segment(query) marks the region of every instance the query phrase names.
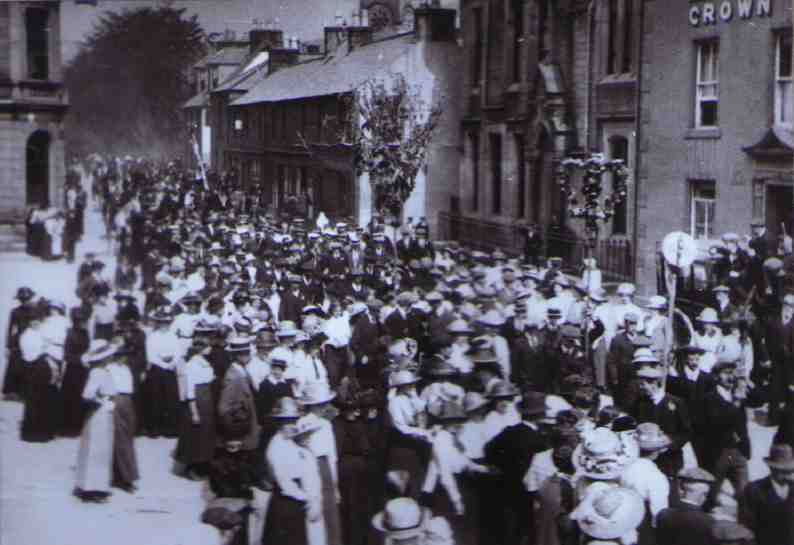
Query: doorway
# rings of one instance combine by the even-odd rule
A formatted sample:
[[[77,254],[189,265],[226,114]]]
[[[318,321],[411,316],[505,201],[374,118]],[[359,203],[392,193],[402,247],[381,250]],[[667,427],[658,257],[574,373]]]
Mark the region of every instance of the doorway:
[[[792,213],[794,201],[794,187],[781,185],[767,185],[766,206],[766,217],[767,231],[772,235],[776,237],[782,234],[784,228],[787,235],[792,236],[792,228],[794,228],[793,215]]]
[[[49,191],[49,168],[50,136],[47,131],[36,131],[30,136],[26,148],[26,205],[31,206],[50,206]]]

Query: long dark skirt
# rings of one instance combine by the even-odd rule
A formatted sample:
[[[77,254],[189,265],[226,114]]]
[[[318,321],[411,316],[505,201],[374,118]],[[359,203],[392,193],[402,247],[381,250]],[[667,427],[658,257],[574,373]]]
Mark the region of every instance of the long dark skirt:
[[[180,406],[177,380],[176,375],[173,371],[168,371],[153,365],[148,371],[143,390],[143,403],[146,408],[146,428],[152,435],[163,435],[171,437],[177,437]]]
[[[113,468],[114,481],[130,485],[139,479],[139,473],[136,454],[134,446],[134,440],[136,429],[136,416],[132,396],[123,394],[115,396],[114,405]]]
[[[215,413],[215,404],[210,383],[196,386],[195,400],[199,414],[200,421],[198,425],[193,424],[190,408],[187,402],[182,403],[179,438],[176,447],[175,458],[180,462],[186,465],[209,463],[213,458],[217,443]]]
[[[370,520],[368,516],[370,507],[372,503],[369,478],[370,468],[366,456],[343,456],[338,460],[339,474],[339,485],[341,498],[340,515],[342,528],[343,542],[349,545],[363,545],[367,537]]]
[[[284,496],[277,492],[272,498],[269,505],[262,541],[262,545],[308,545],[305,510],[304,503]]]
[[[95,339],[101,339],[111,341],[113,337],[113,321],[105,324],[99,323],[95,324],[94,335]]]
[[[56,430],[54,424],[54,408],[53,390],[51,386],[51,370],[45,358],[41,357],[30,365],[27,370],[27,391],[25,397],[25,405],[21,430],[21,440],[29,442],[45,442],[54,438]]]
[[[327,545],[342,545],[341,526],[339,507],[336,501],[336,488],[334,485],[330,465],[327,456],[318,457],[318,462],[322,484],[323,517],[326,528]]]
[[[429,446],[419,441],[404,437],[396,437],[399,432],[393,430],[387,453],[386,472],[407,472],[408,478],[404,491],[388,490],[393,487],[391,483],[387,483],[387,495],[393,495],[396,491],[400,495],[411,497],[418,500],[425,474],[426,463],[429,455]]]
[[[25,383],[26,371],[24,362],[22,358],[21,353],[18,349],[12,349],[9,354],[3,385],[3,395],[16,395],[23,397],[26,391]]]
[[[67,436],[74,437],[78,437],[81,433],[85,415],[85,410],[82,398],[82,393],[88,378],[89,370],[79,362],[67,363],[61,390],[63,412],[61,422],[61,434]]]

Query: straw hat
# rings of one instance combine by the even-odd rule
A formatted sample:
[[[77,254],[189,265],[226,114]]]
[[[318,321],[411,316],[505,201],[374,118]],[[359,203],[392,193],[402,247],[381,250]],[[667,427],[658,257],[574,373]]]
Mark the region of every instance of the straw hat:
[[[389,388],[393,388],[415,384],[419,381],[419,378],[412,372],[408,370],[399,370],[390,374],[389,379]]]
[[[612,487],[599,483],[594,483],[585,493],[585,497],[578,507],[572,512],[571,518],[576,520],[582,532],[589,536],[603,540],[618,539],[639,527],[645,517],[645,503],[641,496],[631,489],[622,487]]]
[[[520,395],[520,391],[510,382],[502,380],[494,383],[486,393],[486,397],[493,400],[496,399],[509,399]]]
[[[654,355],[653,351],[649,348],[641,347],[643,348],[637,348],[634,352],[632,363],[637,364],[658,364],[659,362],[658,358]]]
[[[664,296],[659,295],[655,295],[649,298],[646,308],[654,310],[659,310],[666,309],[668,305],[667,300]]]
[[[299,330],[297,328],[295,323],[291,321],[283,321],[279,323],[279,328],[276,334],[279,337],[291,337],[296,336]]]
[[[636,431],[636,438],[639,444],[641,451],[652,452],[664,450],[668,448],[672,443],[671,439],[666,435],[656,423],[650,422],[645,422],[637,426]]]
[[[245,352],[251,350],[251,345],[252,339],[249,337],[234,337],[227,342],[225,349],[228,352]]]
[[[323,382],[313,382],[306,385],[303,389],[302,395],[297,400],[301,405],[308,406],[324,404],[329,402],[336,398],[337,394],[331,390],[327,384]]]
[[[716,310],[708,307],[703,309],[697,317],[697,321],[706,324],[718,324],[719,322],[718,316]]]
[[[489,404],[489,400],[487,399],[481,394],[477,392],[467,392],[464,397],[463,403],[464,409],[466,413],[470,413],[482,408]]]
[[[377,513],[372,519],[373,527],[393,539],[402,540],[421,535],[424,530],[424,526],[431,517],[430,509],[422,508],[413,498],[401,497],[389,501],[381,512]]]
[[[319,417],[311,414],[300,417],[294,425],[291,425],[286,428],[286,435],[290,438],[294,438],[316,432],[322,427],[322,422]]]
[[[97,363],[102,361],[116,354],[119,347],[119,345],[111,343],[109,341],[102,339],[93,339],[86,353],[82,357],[82,362],[86,364]]]
[[[465,320],[460,319],[456,319],[449,324],[447,328],[447,332],[454,335],[472,335],[474,332]]]
[[[616,433],[606,428],[596,428],[584,436],[582,441],[574,452],[573,461],[583,475],[595,480],[610,480],[618,478],[633,461],[636,457],[627,447]]]

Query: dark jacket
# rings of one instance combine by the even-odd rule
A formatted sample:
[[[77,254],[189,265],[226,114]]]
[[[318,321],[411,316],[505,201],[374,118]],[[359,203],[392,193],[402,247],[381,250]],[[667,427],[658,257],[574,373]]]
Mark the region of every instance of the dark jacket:
[[[672,440],[672,444],[668,450],[661,454],[657,460],[657,464],[662,471],[670,477],[674,477],[683,467],[683,447],[692,438],[692,425],[686,404],[681,400],[671,395],[665,395],[658,404],[654,404],[651,400],[645,397],[641,398],[635,405],[632,413],[638,424],[646,422],[656,423],[667,436]]]
[[[486,464],[493,466],[499,470],[501,480],[508,489],[512,490],[523,489],[523,479],[530,465],[535,454],[548,448],[545,438],[538,432],[523,422],[506,428],[498,435],[485,445],[485,456]]]
[[[683,502],[678,502],[674,506],[664,509],[657,515],[657,545],[688,545],[697,543],[706,544],[711,543],[711,529],[714,523],[714,519],[697,506]]]
[[[715,463],[724,449],[736,448],[747,458],[751,458],[751,452],[744,403],[737,405],[726,401],[715,391],[707,394],[704,399],[704,414],[702,435],[704,440],[704,460],[699,461],[706,470],[712,470]]]
[[[744,501],[739,504],[743,506],[742,513],[742,522],[755,533],[757,545],[780,545],[794,543],[794,488],[790,491],[787,499],[778,497],[773,487],[770,476],[766,478],[749,483],[744,492]]]

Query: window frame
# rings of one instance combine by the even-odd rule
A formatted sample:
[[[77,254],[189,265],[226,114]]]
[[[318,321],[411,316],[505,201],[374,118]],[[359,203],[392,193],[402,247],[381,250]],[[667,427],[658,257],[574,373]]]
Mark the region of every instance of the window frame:
[[[514,142],[516,157],[516,179],[518,204],[516,214],[517,218],[525,218],[527,214],[527,180],[526,157],[526,141],[524,133],[514,133]]]
[[[716,212],[717,194],[716,181],[707,179],[691,179],[688,184],[689,198],[689,231],[691,236],[698,240],[710,240],[714,238],[716,231],[714,227],[715,223]],[[699,236],[697,221],[697,207],[699,203],[705,204],[706,208],[703,230],[703,236]],[[701,197],[697,196],[697,191],[706,188],[713,190],[713,196],[709,198]],[[709,214],[709,203],[711,210]]]
[[[504,175],[503,168],[503,141],[501,133],[489,133],[489,146],[491,174],[491,212],[496,215],[502,215],[502,194]]]
[[[794,70],[791,47],[792,43],[792,33],[791,29],[777,31],[775,36],[774,87],[774,121],[775,125],[791,128],[794,124],[794,79],[793,74]],[[789,54],[789,72],[788,76],[781,76],[781,54],[783,41],[788,39]],[[788,87],[788,108],[784,108],[784,96],[783,87]]]
[[[478,88],[483,78],[485,69],[484,64],[484,58],[486,39],[484,35],[485,29],[484,21],[485,11],[481,5],[472,7],[472,14],[474,42],[474,48],[472,60],[472,87]]]
[[[695,117],[694,121],[696,129],[710,129],[719,127],[719,74],[720,67],[719,56],[719,40],[715,38],[695,42],[696,47],[695,86]],[[711,49],[711,57],[715,58],[713,70],[713,79],[707,80],[701,80],[703,69],[703,53],[706,48]],[[703,119],[703,111],[701,107],[702,103],[711,103],[712,101],[715,105],[715,120],[714,124],[704,124]],[[703,89],[708,87],[713,87],[714,91],[713,96],[704,92]]]
[[[479,132],[475,131],[469,134],[472,166],[472,197],[471,208],[472,212],[479,212],[480,176],[480,137]]]
[[[607,152],[610,160],[619,159],[623,160],[626,168],[631,172],[631,140],[625,134],[613,133],[607,139]],[[629,231],[629,214],[628,199],[626,198],[619,204],[615,205],[614,214],[611,220],[611,236],[627,236]],[[617,145],[625,146],[625,156],[620,158],[616,152]],[[610,191],[614,191],[616,181],[614,175],[610,175]],[[620,220],[617,219],[621,216]]]
[[[39,7],[30,7],[25,9],[25,40],[27,69],[26,74],[29,80],[44,81],[49,80],[52,69],[50,51],[51,47],[50,24],[51,13],[47,8]],[[43,59],[43,64],[39,67],[38,60]],[[40,30],[34,35],[33,30]],[[37,72],[40,67],[43,73]],[[38,23],[35,29],[33,23]]]

